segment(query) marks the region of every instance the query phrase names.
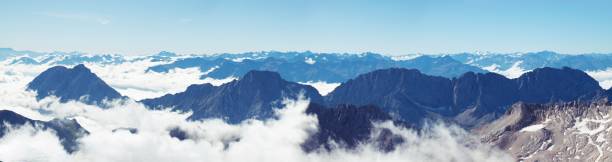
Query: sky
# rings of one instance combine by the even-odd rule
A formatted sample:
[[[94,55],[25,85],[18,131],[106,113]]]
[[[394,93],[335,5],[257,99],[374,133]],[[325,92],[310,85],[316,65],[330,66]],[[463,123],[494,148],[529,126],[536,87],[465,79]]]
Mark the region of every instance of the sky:
[[[434,54],[482,51],[497,52],[522,52],[550,50],[562,53],[612,53],[612,1],[528,0],[502,1],[493,0],[445,1],[405,0],[399,1],[385,0],[371,1],[351,0],[246,0],[242,1],[224,0],[169,1],[113,0],[100,1],[90,0],[65,0],[43,1],[21,0],[0,0],[0,47],[47,52],[56,51],[77,51],[91,53],[114,53],[132,55],[152,54],[164,50],[185,54],[234,53],[252,51],[287,51],[346,52],[350,53],[373,52],[391,55],[419,53]]]

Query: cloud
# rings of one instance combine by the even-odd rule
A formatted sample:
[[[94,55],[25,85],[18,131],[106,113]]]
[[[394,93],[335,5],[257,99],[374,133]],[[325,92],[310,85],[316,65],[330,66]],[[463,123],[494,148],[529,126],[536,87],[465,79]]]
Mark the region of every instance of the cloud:
[[[5,161],[65,161],[68,157],[55,133],[48,131],[38,131],[38,129],[28,125],[26,125],[17,129],[9,129],[9,132],[2,138],[0,138],[0,160]]]
[[[108,84],[122,94],[137,100],[159,97],[168,94],[176,93],[184,91],[190,84],[197,84],[210,83],[216,86],[229,82],[238,78],[234,77],[230,77],[222,79],[205,78],[200,80],[200,78],[204,73],[197,68],[189,68],[183,69],[179,68],[175,68],[166,73],[160,73],[152,71],[147,72],[146,69],[149,67],[162,63],[163,62],[151,62],[147,60],[141,60],[143,61],[127,62],[120,64],[107,64],[103,65],[99,64],[86,64],[86,66]]]
[[[526,70],[521,68],[520,66],[522,63],[522,61],[516,61],[511,67],[507,69],[499,69],[499,65],[495,64],[486,67],[482,67],[482,69],[492,72],[497,73],[503,75],[508,78],[512,79],[520,77],[523,74],[530,71],[531,70]]]
[[[608,89],[612,87],[612,68],[607,68],[609,69],[597,71],[587,71],[586,73],[588,74],[596,80],[597,80],[602,88]]]
[[[217,118],[203,121],[189,121],[185,120],[188,115],[164,110],[149,110],[134,101],[123,104],[116,103],[109,110],[76,102],[62,103],[52,102],[40,108],[52,112],[48,116],[59,117],[73,117],[92,133],[81,139],[80,150],[71,155],[60,151],[61,146],[52,132],[35,131],[27,127],[9,131],[7,137],[0,141],[7,152],[3,158],[13,161],[160,161],[287,161],[394,161],[508,161],[512,160],[508,155],[492,147],[479,143],[460,128],[435,125],[419,133],[409,129],[396,127],[390,122],[375,124],[377,129],[386,128],[406,139],[407,142],[399,146],[394,152],[381,152],[375,144],[365,142],[355,150],[336,149],[326,152],[304,153],[300,146],[317,127],[317,118],[304,113],[309,102],[305,100],[284,101],[287,106],[277,111],[278,118],[267,120],[251,120],[235,125],[227,124]],[[177,126],[196,136],[192,139],[181,141],[168,135],[169,129]],[[138,128],[138,133],[134,134],[124,131],[111,131],[116,128]],[[34,152],[38,156],[27,156]]]
[[[333,91],[336,87],[337,87],[342,83],[328,83],[324,81],[319,81],[315,82],[313,81],[309,81],[307,82],[300,82],[300,84],[309,85],[315,88],[320,94],[324,96],[328,94]]]
[[[182,92],[191,84],[199,84],[210,83],[216,87],[225,83],[230,82],[239,78],[231,76],[227,78],[221,79],[208,78],[200,79],[200,76],[215,69],[213,68],[206,72],[202,72],[197,68],[188,68],[184,69],[178,68],[173,69],[166,73],[160,73],[151,71],[147,72],[147,68],[164,62],[152,62],[148,60],[140,60],[142,61],[127,62],[119,64],[106,64],[84,63],[89,69],[113,88],[122,94],[136,100],[159,97],[168,94]],[[25,88],[29,82],[35,78],[36,76],[54,65],[37,65],[11,64],[11,58],[0,63],[0,85],[20,88],[18,89],[0,89],[0,93],[16,94],[20,90]]]
[[[354,150],[337,149],[308,153],[303,152],[300,145],[317,129],[317,117],[303,113],[310,102],[304,99],[283,101],[286,106],[276,111],[277,118],[266,120],[250,120],[234,125],[226,123],[219,119],[210,119],[202,121],[190,121],[186,120],[190,113],[173,112],[168,109],[160,110],[149,110],[143,105],[132,100],[110,102],[108,109],[76,102],[59,103],[57,98],[50,97],[37,101],[34,93],[25,91],[25,85],[37,74],[44,70],[46,66],[18,65],[0,64],[0,103],[0,109],[9,109],[31,118],[46,121],[56,118],[74,118],[91,133],[79,140],[79,150],[71,154],[66,153],[62,148],[58,138],[54,132],[40,130],[27,126],[9,130],[4,138],[0,139],[0,160],[5,161],[189,161],[235,162],[250,161],[293,161],[300,162],[321,161],[325,162],[356,161],[513,161],[507,154],[486,144],[481,144],[468,133],[457,127],[438,124],[433,124],[420,132],[409,129],[397,127],[390,123],[375,123],[375,131],[385,128],[403,137],[407,141],[392,152],[380,152],[376,144],[367,142],[360,145]],[[92,70],[116,86],[137,87],[146,87],[151,86],[154,91],[167,91],[186,85],[164,86],[180,79],[189,82],[200,76],[198,71],[178,71],[167,73],[156,73],[146,74],[141,67],[151,62],[140,62],[131,64],[113,65],[90,65]],[[181,141],[169,136],[169,131],[176,126],[186,131],[192,138]],[[118,128],[137,128],[139,133],[133,134],[128,131],[112,131]],[[184,79],[193,75],[194,78]]]

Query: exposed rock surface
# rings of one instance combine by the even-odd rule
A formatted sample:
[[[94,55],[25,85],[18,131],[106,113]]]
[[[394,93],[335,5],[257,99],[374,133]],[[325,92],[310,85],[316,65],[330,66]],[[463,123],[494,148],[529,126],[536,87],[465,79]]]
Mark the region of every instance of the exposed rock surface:
[[[494,144],[507,151],[520,161],[590,161],[603,162],[612,160],[612,146],[609,141],[612,141],[612,105],[604,101],[599,102],[573,102],[561,104],[546,104],[548,105],[516,103],[510,110],[500,118],[484,126],[474,129],[474,133],[483,136],[482,141]]]

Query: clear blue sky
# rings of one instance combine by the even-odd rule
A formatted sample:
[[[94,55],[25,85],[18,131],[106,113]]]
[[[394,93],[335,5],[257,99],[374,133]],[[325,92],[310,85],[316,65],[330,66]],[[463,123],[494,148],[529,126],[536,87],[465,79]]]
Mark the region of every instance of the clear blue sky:
[[[281,1],[267,0],[255,1],[206,0],[190,1],[186,0],[166,1],[108,0],[104,1],[84,0],[44,0],[39,1],[21,0],[10,1],[0,0],[0,46],[41,51],[78,51],[94,53],[148,54],[166,50],[182,53],[204,53],[237,52],[270,50],[287,51],[346,52],[362,52],[369,51],[392,55],[415,53],[447,53],[481,51],[504,52],[520,52],[546,50],[568,53],[612,52],[612,1],[538,0],[520,0],[504,1],[484,0],[462,1],[429,1],[423,0],[383,1],[285,0]]]

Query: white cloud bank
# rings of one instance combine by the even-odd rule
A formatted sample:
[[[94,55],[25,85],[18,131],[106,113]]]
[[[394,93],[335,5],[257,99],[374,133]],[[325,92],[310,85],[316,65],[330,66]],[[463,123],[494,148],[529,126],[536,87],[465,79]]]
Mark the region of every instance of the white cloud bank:
[[[237,125],[231,125],[217,119],[191,122],[185,120],[188,115],[162,110],[148,110],[138,103],[130,102],[122,104],[116,103],[109,110],[76,102],[58,103],[52,99],[46,99],[39,109],[49,112],[46,116],[74,118],[92,133],[81,139],[78,151],[70,155],[62,151],[58,138],[51,132],[39,131],[26,127],[9,131],[5,138],[0,139],[0,157],[5,161],[211,161],[215,162],[270,161],[352,161],[512,161],[509,156],[489,146],[478,143],[462,130],[452,127],[434,126],[420,134],[408,129],[395,127],[391,122],[375,124],[377,128],[387,128],[405,138],[407,142],[399,146],[396,150],[387,153],[379,151],[375,144],[365,143],[354,150],[336,149],[329,152],[305,153],[300,146],[317,127],[317,120],[315,116],[307,115],[304,112],[309,102],[307,100],[285,101],[287,107],[280,109],[276,112],[279,118],[262,121],[258,120],[250,120]],[[193,135],[191,139],[181,141],[168,135],[170,129],[178,126]],[[138,128],[138,133],[132,134],[127,131],[111,131],[117,128]],[[240,139],[234,141],[227,139]]]
[[[151,62],[147,60],[141,60],[143,61],[127,62],[120,64],[102,64],[86,63],[85,65],[94,73],[122,95],[127,96],[133,99],[138,100],[149,98],[153,98],[165,95],[184,91],[190,84],[198,84],[209,83],[216,86],[235,80],[238,77],[230,77],[222,79],[207,78],[199,79],[203,74],[211,72],[216,69],[210,69],[209,71],[203,72],[196,68],[189,68],[185,69],[177,68],[173,69],[166,73],[160,73],[151,71],[147,72],[147,68],[165,62]],[[45,70],[55,65],[37,65],[9,64],[13,60],[9,59],[0,63],[0,84],[6,84],[9,86],[26,87],[28,83]],[[0,92],[9,90],[3,88]]]
[[[200,76],[206,73],[212,72],[215,68],[205,72],[200,71],[197,67],[184,69],[180,68],[174,68],[165,73],[160,73],[152,71],[145,71],[150,67],[159,64],[159,63],[150,62],[145,60],[145,61],[128,62],[121,64],[99,65],[101,64],[86,64],[92,71],[108,84],[122,94],[136,100],[159,97],[168,94],[178,93],[184,91],[190,84],[197,84],[210,83],[216,86],[229,82],[238,78],[234,77],[230,77],[223,79],[205,78],[200,80]]]
[[[612,68],[607,68],[609,69],[597,71],[587,71],[587,75],[588,74],[592,77],[599,82],[600,86],[605,89],[608,89],[612,87]]]
[[[327,95],[328,94],[333,91],[336,87],[337,87],[342,83],[328,83],[324,81],[315,81],[317,82],[311,81],[307,81],[309,82],[300,82],[300,84],[309,85],[313,87],[323,96]]]
[[[523,74],[530,71],[531,70],[526,70],[521,68],[520,66],[522,63],[522,61],[517,61],[509,68],[505,69],[500,69],[499,66],[500,65],[494,64],[486,67],[482,67],[482,69],[492,72],[497,73],[503,75],[508,78],[512,79],[520,77]]]
[[[0,109],[12,110],[29,118],[46,121],[55,118],[74,118],[91,133],[79,140],[79,150],[70,155],[63,150],[58,138],[53,132],[36,130],[30,127],[23,127],[10,130],[0,141],[0,161],[188,161],[236,162],[251,161],[255,162],[284,161],[308,162],[313,161],[333,162],[340,161],[411,161],[512,161],[510,156],[485,144],[480,144],[464,131],[458,128],[436,125],[420,134],[408,129],[395,127],[390,123],[377,123],[376,128],[388,128],[393,132],[402,136],[407,141],[392,152],[381,152],[375,144],[365,143],[354,150],[337,149],[313,153],[304,153],[300,145],[317,129],[317,118],[304,113],[309,102],[307,100],[285,101],[287,106],[277,111],[278,118],[267,120],[250,120],[233,126],[218,119],[200,121],[190,121],[184,120],[191,114],[173,112],[166,110],[148,110],[141,104],[133,101],[113,102],[111,107],[105,109],[77,102],[59,103],[57,98],[51,97],[37,101],[33,92],[24,91],[25,85],[39,72],[47,68],[40,67],[24,68],[30,66],[12,65],[2,67],[0,77]],[[148,86],[154,86],[160,82],[149,83],[133,78],[128,74],[112,75],[91,65],[93,71],[107,78],[115,78],[117,86],[122,81],[140,81]],[[179,127],[189,133],[192,139],[181,141],[168,135],[170,128]],[[107,71],[123,71],[137,74],[133,76],[145,75],[138,70],[132,71],[118,67]],[[134,135],[128,131],[112,131],[117,128],[135,128],[139,131]]]

